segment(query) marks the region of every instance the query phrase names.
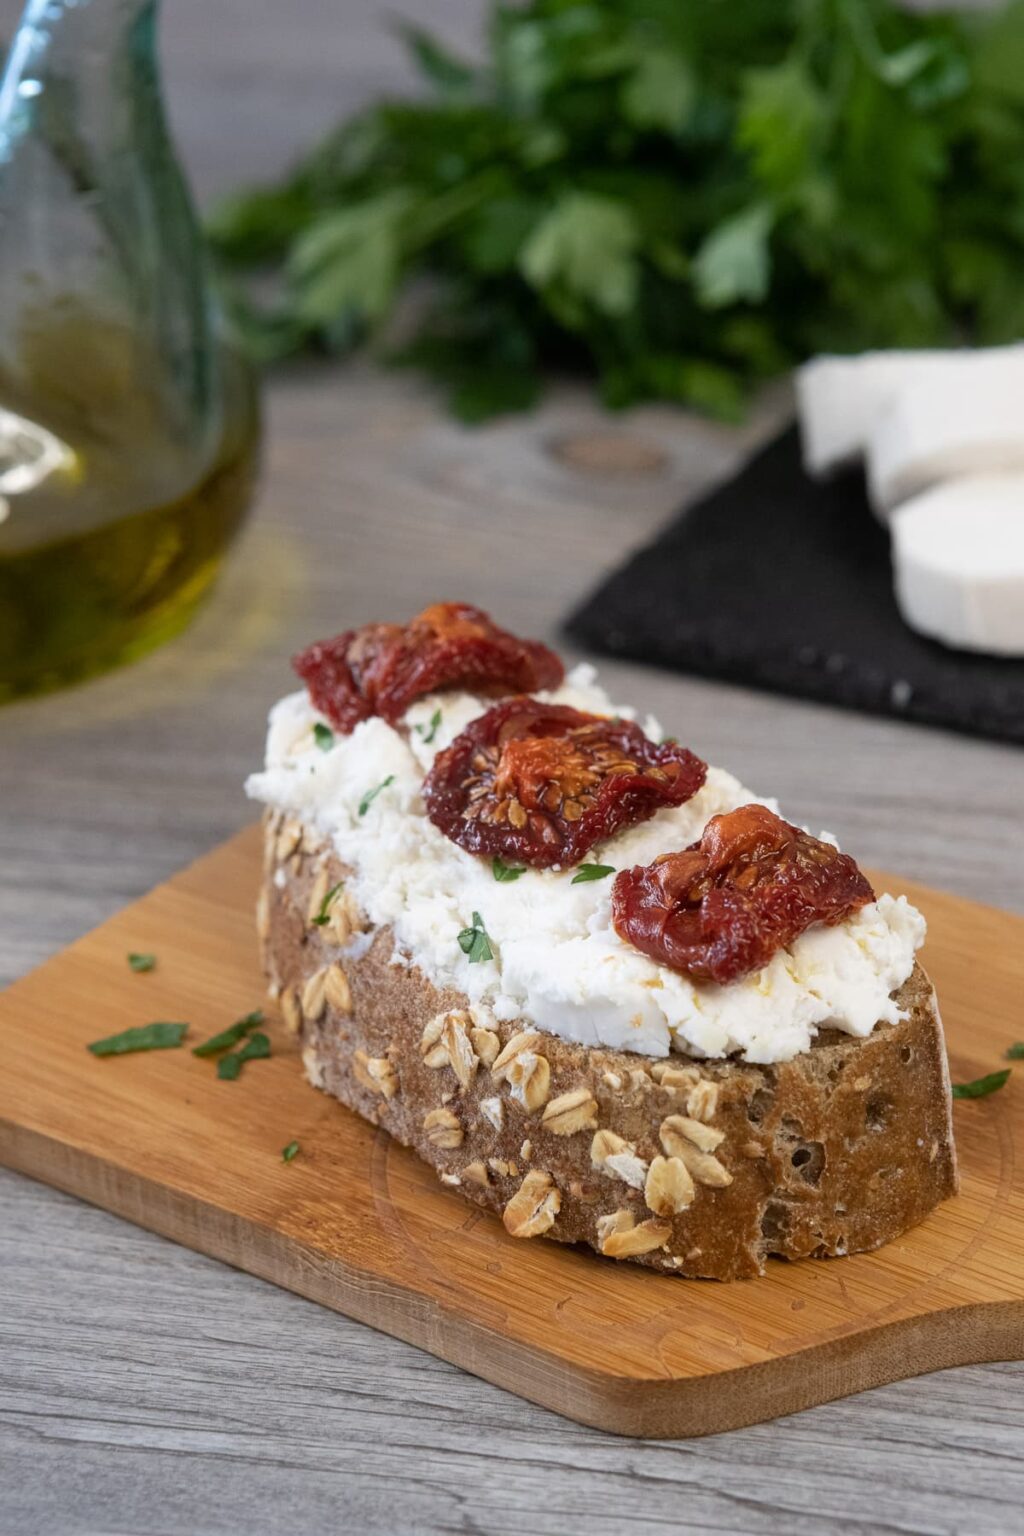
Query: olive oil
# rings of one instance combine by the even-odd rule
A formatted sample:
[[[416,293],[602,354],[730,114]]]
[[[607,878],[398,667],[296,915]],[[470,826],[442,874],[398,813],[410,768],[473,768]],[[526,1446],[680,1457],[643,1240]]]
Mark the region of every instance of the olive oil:
[[[202,235],[163,112],[156,47],[156,0],[28,0],[0,77],[0,701],[56,688],[136,657],[181,629],[212,582],[251,494],[258,432],[253,375],[227,342],[212,287]]]
[[[216,353],[217,386],[199,419],[175,421],[159,389],[159,369],[147,369],[138,338],[115,326],[87,322],[82,313],[51,314],[49,324],[22,330],[17,369],[0,369],[0,702],[56,688],[134,659],[183,629],[212,583],[251,498],[257,457],[258,415],[252,378],[245,363],[225,346]]]

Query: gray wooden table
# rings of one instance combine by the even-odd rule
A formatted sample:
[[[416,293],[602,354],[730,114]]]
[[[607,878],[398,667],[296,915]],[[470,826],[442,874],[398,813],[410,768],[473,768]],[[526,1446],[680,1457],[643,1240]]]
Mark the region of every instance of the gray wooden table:
[[[0,1174],[0,1534],[140,1533],[325,1532],[614,1533],[629,1531],[1007,1533],[1024,1527],[1024,1366],[994,1365],[921,1378],[744,1432],[673,1445],[626,1441],[572,1425],[403,1345],[17,1177]],[[290,684],[286,657],[302,640],[372,616],[403,616],[436,597],[464,596],[491,608],[514,628],[551,637],[571,601],[694,489],[721,474],[787,409],[783,395],[766,401],[741,434],[656,408],[608,421],[583,391],[559,390],[538,414],[469,433],[449,423],[420,384],[361,364],[344,371],[300,369],[270,387],[267,465],[258,510],[213,600],[185,638],[133,669],[80,690],[0,713],[0,981],[11,979],[241,825],[250,815],[239,782],[260,755],[265,707]],[[1022,910],[1021,755],[1009,749],[622,666],[607,667],[611,684],[807,822],[828,826],[863,857],[959,892]],[[178,0],[168,9],[165,47],[172,107],[203,197],[276,167],[345,106],[407,80],[373,3]],[[455,39],[476,35],[477,0],[418,0]],[[626,474],[590,467],[613,436],[625,439],[644,468]],[[0,26],[8,28],[13,5],[1,0]]]

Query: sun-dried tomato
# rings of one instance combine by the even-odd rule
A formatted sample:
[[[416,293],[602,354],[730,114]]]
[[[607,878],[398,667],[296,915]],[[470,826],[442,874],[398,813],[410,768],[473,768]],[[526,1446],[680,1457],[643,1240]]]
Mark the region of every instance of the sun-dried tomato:
[[[700,840],[681,852],[665,854],[650,865],[619,872],[612,893],[613,921],[619,936],[659,962],[697,979],[727,983],[758,969],[813,924],[836,924],[873,898],[872,888],[852,858],[788,823],[760,804],[750,804],[710,819]]]
[[[423,789],[428,816],[451,840],[472,853],[520,861],[536,867],[575,864],[593,846],[622,828],[650,818],[660,808],[684,803],[703,785],[707,765],[676,743],[653,744],[635,724],[519,697],[502,702],[472,722],[434,762]]]
[[[439,689],[462,688],[494,697],[556,687],[565,675],[558,655],[539,642],[523,640],[496,626],[486,613],[466,603],[433,604],[405,625],[370,624],[312,645],[293,659],[293,667],[306,684],[314,705],[341,731],[348,733],[362,720],[377,714],[394,725],[416,698]]]

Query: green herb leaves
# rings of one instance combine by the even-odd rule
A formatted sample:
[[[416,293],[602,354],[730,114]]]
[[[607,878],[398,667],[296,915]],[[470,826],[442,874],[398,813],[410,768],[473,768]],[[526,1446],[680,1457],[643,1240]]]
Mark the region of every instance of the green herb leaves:
[[[310,224],[298,235],[289,257],[289,272],[299,296],[297,319],[314,329],[329,329],[350,316],[361,321],[379,320],[386,312],[394,296],[408,232],[405,227],[412,200],[410,192],[399,186],[336,208],[319,209]]]
[[[209,1057],[231,1048],[258,1026],[264,1022],[263,1010],[255,1010],[224,1030],[193,1048],[192,1054],[198,1057]]]
[[[438,707],[431,715],[429,726],[421,724],[417,725],[415,729],[425,745],[429,745],[433,743],[438,729],[442,721],[442,712]]]
[[[90,1043],[87,1048],[94,1056],[103,1057],[179,1047],[189,1028],[188,1023],[170,1022],[155,1022],[146,1025],[133,1027],[111,1036]]]
[[[586,863],[578,867],[572,879],[571,884],[587,883],[601,880],[616,872],[615,867],[596,863]]]
[[[237,1079],[244,1064],[249,1061],[269,1058],[271,1054],[269,1038],[261,1032],[252,1034],[240,1050],[221,1057],[217,1065],[217,1077],[225,1081],[233,1081]]]
[[[692,115],[698,96],[697,85],[691,64],[681,54],[656,48],[640,47],[637,52],[636,63],[619,92],[619,106],[626,121],[640,129],[661,129],[672,135],[678,134]]]
[[[218,1077],[225,1080],[236,1080],[245,1061],[270,1057],[270,1040],[264,1033],[251,1033],[264,1019],[262,1010],[255,1010],[231,1026],[193,1048],[192,1055],[202,1058],[218,1055],[244,1039],[246,1043],[241,1050],[229,1055],[222,1055],[218,1063]],[[87,1047],[90,1052],[101,1057],[177,1047],[181,1045],[189,1027],[186,1023],[155,1022],[147,1025],[131,1028],[120,1033],[91,1043]]]
[[[341,880],[327,891],[321,903],[319,910],[312,920],[314,926],[326,926],[330,920],[330,906],[343,887],[345,881]]]
[[[358,813],[359,817],[365,816],[369,808],[380,793],[394,782],[394,774],[387,776],[381,783],[364,794],[358,805]]]
[[[607,316],[624,316],[635,304],[639,273],[636,257],[641,235],[634,215],[627,205],[612,198],[570,190],[564,193],[552,209],[538,222],[519,256],[519,268],[534,288],[548,294],[553,307],[560,307],[567,321],[577,316],[579,324],[586,324],[586,305]]]
[[[292,1161],[298,1154],[300,1150],[300,1143],[296,1140],[292,1140],[282,1149],[281,1156],[283,1162],[288,1163]]]
[[[268,1058],[271,1054],[269,1038],[256,1028],[264,1022],[263,1010],[256,1009],[237,1021],[229,1027],[193,1048],[193,1055],[202,1058],[220,1056],[217,1065],[217,1075],[220,1080],[233,1081],[237,1079],[245,1061]],[[246,1041],[240,1050],[223,1055],[242,1040]]]
[[[333,747],[335,740],[334,732],[324,723],[317,721],[313,727],[314,744],[323,752],[327,752]]]
[[[470,963],[478,963],[493,960],[493,951],[489,937],[484,927],[481,915],[475,911],[472,915],[472,926],[461,930],[457,937],[460,948],[467,956]]]
[[[972,1099],[984,1097],[1002,1088],[1011,1075],[1011,1069],[1005,1068],[964,1084],[954,1084],[951,1091],[953,1099]]]
[[[768,290],[770,275],[770,257],[768,241],[773,219],[772,209],[768,203],[756,203],[716,225],[701,245],[694,258],[693,273],[698,298],[706,309],[719,309],[744,301],[755,304],[763,300]]]
[[[511,883],[517,880],[525,871],[525,866],[508,865],[498,854],[492,858],[492,868],[493,878],[500,883]]]
[[[964,1084],[954,1084],[951,1091],[953,1099],[971,1099],[985,1097],[1003,1087],[1011,1075],[1011,1068],[1005,1068],[996,1071]],[[1005,1060],[1024,1060],[1024,1041],[1012,1043],[1005,1051]]]
[[[1024,222],[1018,217],[1024,145],[1024,3],[981,14],[932,14],[878,0],[807,6],[630,4],[492,0],[486,57],[464,61],[417,26],[401,31],[427,89],[418,99],[378,104],[339,126],[285,181],[236,198],[214,217],[210,234],[222,265],[241,274],[276,267],[266,305],[240,281],[226,284],[235,317],[263,359],[307,348],[346,352],[382,323],[406,284],[431,279],[404,361],[431,372],[465,421],[533,402],[543,373],[568,361],[595,374],[605,401],[621,406],[648,396],[682,401],[719,414],[735,414],[757,383],[813,351],[941,344],[950,340],[1015,341],[1024,330]]]
[[[148,953],[130,952],[127,956],[127,963],[132,971],[138,973],[145,973],[153,970],[156,965],[156,954]]]

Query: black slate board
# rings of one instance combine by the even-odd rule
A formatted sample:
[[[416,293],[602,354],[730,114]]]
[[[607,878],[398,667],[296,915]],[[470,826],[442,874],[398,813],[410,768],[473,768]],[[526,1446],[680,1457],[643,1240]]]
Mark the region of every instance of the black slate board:
[[[825,483],[813,482],[802,469],[797,428],[791,427],[755,455],[734,478],[687,508],[652,542],[615,573],[568,619],[568,632],[590,648],[617,656],[853,708],[1024,744],[1024,661],[995,659],[947,649],[915,634],[901,620],[893,594],[888,533],[871,515],[860,470]]]

